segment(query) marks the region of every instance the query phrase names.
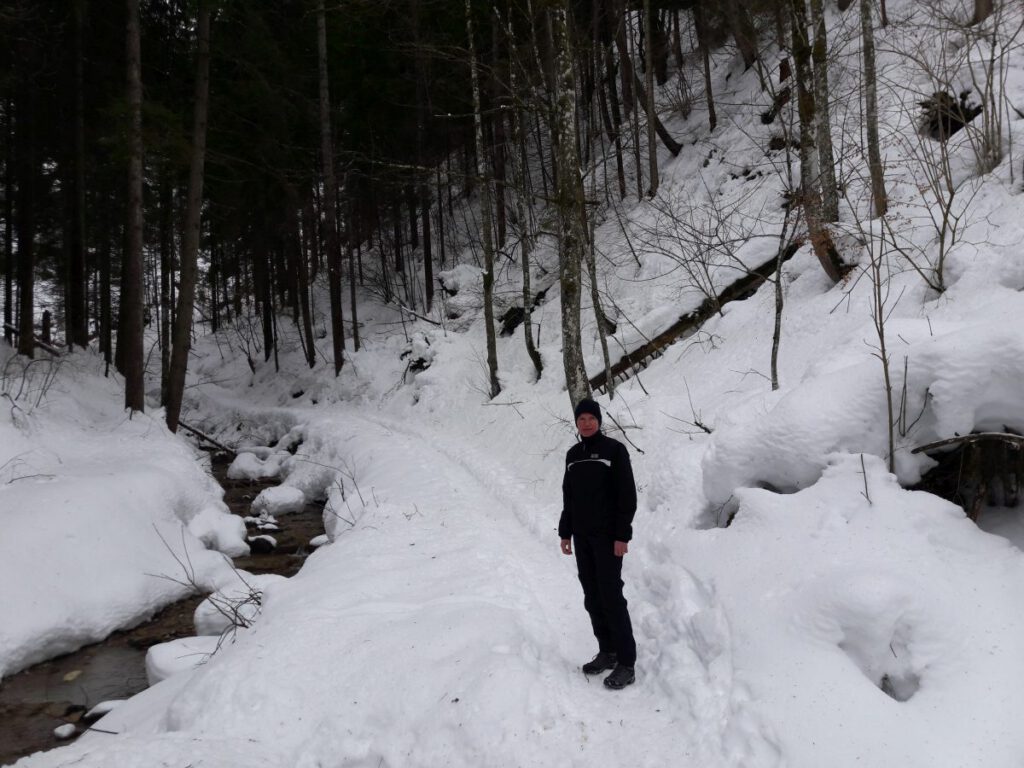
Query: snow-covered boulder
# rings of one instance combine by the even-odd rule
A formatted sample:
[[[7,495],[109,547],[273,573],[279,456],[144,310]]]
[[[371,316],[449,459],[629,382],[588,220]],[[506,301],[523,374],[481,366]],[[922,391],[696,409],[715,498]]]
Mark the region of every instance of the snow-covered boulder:
[[[216,651],[221,640],[219,636],[203,636],[182,638],[152,646],[147,653],[145,663],[147,678],[151,686],[176,674],[191,670],[203,663]]]
[[[229,479],[252,481],[278,477],[286,473],[292,458],[291,454],[286,451],[272,451],[268,449],[259,451],[262,457],[252,449],[238,454],[228,470],[227,475]]]
[[[262,490],[252,503],[251,508],[254,515],[276,515],[301,511],[306,503],[306,497],[301,489],[283,485]]]
[[[193,617],[196,634],[202,636],[218,636],[233,626],[247,626],[252,624],[261,612],[263,593],[270,585],[285,581],[285,577],[275,574],[251,574],[238,572],[238,579],[232,583],[226,584],[206,598],[195,610]]]
[[[860,361],[852,362],[849,352],[840,351],[835,359],[821,361],[796,387],[752,398],[722,419],[703,461],[703,489],[711,506],[724,505],[738,488],[761,486],[789,492],[805,488],[817,481],[833,452],[864,453],[886,458],[888,452],[887,405],[881,365],[877,359],[863,353]],[[888,332],[902,342],[899,357],[907,366],[897,366],[895,355],[890,369],[894,414],[895,474],[903,485],[915,484],[933,463],[925,454],[912,454],[913,448],[933,441],[977,431],[1010,429],[1024,432],[1024,399],[1019,394],[1024,375],[1024,332],[1001,321],[956,327],[938,335],[927,321],[891,321]]]
[[[249,546],[245,543],[246,531],[245,525],[241,518],[214,507],[206,507],[190,520],[187,527],[189,532],[209,548],[219,551],[231,558],[249,554]]]

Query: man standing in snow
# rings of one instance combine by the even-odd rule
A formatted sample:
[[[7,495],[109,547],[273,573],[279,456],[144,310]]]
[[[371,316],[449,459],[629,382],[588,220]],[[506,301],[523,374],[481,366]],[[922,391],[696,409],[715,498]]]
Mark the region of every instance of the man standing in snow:
[[[563,484],[563,509],[558,527],[562,553],[572,555],[574,542],[579,577],[584,593],[584,605],[590,617],[599,648],[598,654],[581,668],[589,676],[612,669],[603,682],[608,688],[621,689],[635,681],[636,648],[621,577],[622,565],[632,534],[631,524],[636,508],[636,489],[628,452],[623,444],[603,434],[601,427],[602,416],[599,404],[590,399],[583,399],[577,405],[574,413],[580,441],[567,452]]]

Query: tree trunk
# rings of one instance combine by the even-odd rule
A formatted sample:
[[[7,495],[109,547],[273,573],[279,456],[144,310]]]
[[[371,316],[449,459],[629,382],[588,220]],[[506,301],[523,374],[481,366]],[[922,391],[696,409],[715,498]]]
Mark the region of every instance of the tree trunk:
[[[677,69],[681,71],[684,67],[685,61],[681,45],[680,18],[680,12],[678,9],[671,11],[671,46]]]
[[[600,293],[598,285],[596,262],[594,251],[594,240],[593,221],[591,220],[587,246],[585,250],[586,263],[591,289],[591,298],[597,327],[604,365],[604,370],[607,392],[610,399],[614,398],[615,391],[614,382],[611,373],[611,364],[607,341],[607,321],[600,300]]]
[[[442,197],[446,189],[450,200],[452,184],[446,183],[442,189],[442,184],[440,172],[440,167],[438,167],[436,184],[438,193],[438,212],[437,223],[439,254],[439,265],[444,268],[446,257],[446,251],[444,221],[444,206],[442,202]]]
[[[258,231],[253,234],[251,245],[251,252],[254,288],[260,314],[263,342],[264,362],[269,361],[274,351],[275,340],[274,329],[274,314],[272,279],[266,233],[262,231]]]
[[[493,399],[500,393],[501,389],[498,377],[498,367],[493,310],[494,261],[491,219],[492,215],[491,185],[487,175],[486,158],[484,151],[480,88],[472,19],[472,7],[471,0],[465,0],[466,27],[469,49],[474,115],[475,142],[477,161],[477,173],[481,185],[482,242],[484,257],[483,294],[489,388],[489,397]]]
[[[316,354],[312,324],[312,316],[310,304],[310,287],[308,263],[308,257],[309,249],[304,247],[299,234],[298,221],[295,205],[289,205],[289,213],[291,223],[293,246],[297,251],[296,255],[297,269],[297,288],[303,337],[305,342],[307,361],[310,368],[314,368],[316,361]]]
[[[14,99],[9,95],[6,100],[7,129],[5,133],[5,170],[4,181],[5,187],[4,202],[5,221],[4,278],[4,296],[3,333],[5,341],[10,345],[13,341],[13,333],[12,329],[14,320],[13,310],[14,258],[13,240],[14,226],[14,176],[15,154],[14,121],[11,117],[14,113]]]
[[[428,315],[432,309],[434,288],[433,284],[432,243],[431,237],[430,204],[431,203],[428,184],[424,183],[420,187],[420,206],[422,219],[424,278],[425,298],[425,310]],[[353,312],[355,298],[353,281]],[[352,266],[350,256],[350,271]]]
[[[505,91],[506,73],[501,71],[501,47],[499,23],[492,23],[492,57],[491,96],[494,107],[491,122],[493,141],[492,162],[494,185],[496,245],[499,249],[504,247],[507,235],[506,190],[506,150],[505,111],[508,100]]]
[[[620,64],[623,68],[628,70],[628,74],[633,83],[633,87],[636,92],[637,98],[647,113],[648,120],[653,122],[655,131],[662,142],[674,157],[678,155],[682,147],[667,131],[653,108],[651,98],[642,84],[633,67],[628,52],[625,48],[620,47]],[[616,45],[625,47],[625,35],[616,35]]]
[[[347,245],[349,276],[350,300],[351,319],[353,348],[357,353],[360,348],[356,286],[356,273],[355,254],[358,241],[357,230],[354,211],[350,207],[348,220]],[[425,226],[424,235],[425,243],[429,245],[429,227]],[[429,246],[425,257],[429,264]]]
[[[616,174],[620,201],[626,198],[627,190],[618,117],[618,110],[617,99],[613,101],[614,93],[610,99],[603,84],[598,86],[599,105],[607,134],[613,145],[616,164]],[[609,111],[609,102],[614,103],[615,113],[614,118]],[[614,78],[608,82],[614,90]]]
[[[541,378],[543,370],[543,362],[534,342],[532,319],[533,296],[531,287],[530,258],[533,234],[530,220],[527,171],[528,161],[526,131],[521,107],[516,106],[510,113],[513,146],[511,151],[513,182],[517,186],[516,203],[516,215],[520,229],[519,237],[522,278],[523,320],[525,347],[535,369],[537,380]],[[516,72],[516,64],[510,66],[510,89],[512,98],[518,101],[519,87]],[[507,32],[510,53],[513,49],[514,31],[510,21]]]
[[[112,300],[112,237],[108,215],[105,212],[103,220],[104,224],[100,246],[100,277],[99,296],[100,300],[99,321],[99,346],[104,358],[106,368],[105,375],[109,375],[109,369],[113,362]]]
[[[599,103],[606,130],[615,149],[616,168],[620,200],[624,199],[627,193],[621,135],[622,119],[616,83],[616,73],[613,53],[611,45],[612,31],[608,12],[602,0],[594,0],[594,15],[600,14],[598,32],[595,36],[596,55],[603,60],[605,75],[602,82],[598,84],[599,92]]]
[[[880,151],[878,128],[877,83],[873,29],[871,15],[871,0],[860,0],[865,102],[865,123],[874,216],[879,217],[887,212],[887,192],[885,187],[884,174]]]
[[[993,0],[974,0],[974,12],[972,20],[972,24],[977,24],[988,18],[993,12]]]
[[[705,85],[705,96],[708,110],[709,126],[709,131],[714,133],[717,123],[717,119],[712,87],[709,32],[706,25],[702,2],[696,2],[693,8],[694,24],[702,57]]]
[[[580,322],[580,279],[581,263],[587,243],[586,211],[576,143],[575,122],[576,89],[574,76],[572,44],[568,29],[569,0],[563,4],[550,11],[555,42],[556,60],[555,104],[552,133],[558,138],[558,157],[556,203],[559,220],[559,272],[561,295],[563,361],[567,389],[573,408],[582,399],[592,394],[583,359]]]
[[[83,48],[85,13],[85,0],[75,0],[73,7],[74,43],[74,86],[71,190],[69,190],[69,251],[68,293],[66,301],[67,344],[71,347],[85,348],[88,344],[88,325],[86,299],[87,292],[84,235],[85,199],[84,178],[84,53]]]
[[[828,47],[822,0],[810,0],[811,21],[814,31],[812,55],[815,101],[815,126],[820,172],[820,186],[822,202],[822,218],[828,222],[836,222],[839,218],[838,188],[836,182],[830,116],[830,95],[828,83]]]
[[[328,270],[334,370],[336,377],[343,367],[345,349],[341,295],[341,256],[337,225],[336,194],[330,112],[329,84],[327,60],[326,24],[324,0],[317,0],[317,19],[321,156],[323,169],[327,250],[326,256]]]
[[[659,183],[657,156],[657,144],[655,140],[654,120],[651,116],[656,115],[656,110],[654,84],[654,60],[655,52],[651,6],[650,0],[643,0],[643,10],[645,45],[645,78],[646,100],[645,108],[648,116],[647,124],[649,181],[647,195],[652,198],[657,195]]]
[[[142,98],[139,0],[127,0],[127,36],[126,48],[127,70],[127,98],[129,109],[128,197],[126,243],[122,273],[121,298],[121,323],[118,329],[118,350],[125,382],[125,407],[133,411],[144,411],[144,306],[143,223],[143,165]]]
[[[185,226],[183,236],[180,270],[180,285],[174,323],[166,415],[169,431],[176,432],[180,416],[190,347],[197,275],[197,264],[201,227],[201,207],[203,191],[207,125],[209,101],[210,41],[211,12],[208,0],[199,0],[197,24],[197,46],[192,145],[191,151]]]
[[[621,80],[622,98],[627,118],[635,106],[635,96],[633,92],[634,77],[632,64],[628,54],[626,19],[626,10],[622,0],[608,0],[611,4],[615,19],[613,36],[616,48],[619,54],[619,72]]]
[[[222,268],[222,259],[219,244],[215,238],[215,230],[212,226],[209,233],[209,242],[210,264],[207,276],[210,300],[210,329],[213,334],[217,333],[219,329],[219,285]]]
[[[725,0],[725,14],[728,24],[743,60],[745,70],[751,68],[757,60],[758,56],[757,37],[757,31],[743,2],[736,0]]]
[[[171,302],[174,263],[173,250],[174,233],[173,196],[169,167],[165,163],[161,171],[159,200],[160,216],[160,296],[159,300],[161,361],[161,404],[166,405],[170,374],[171,326],[172,321]]]
[[[818,185],[820,178],[818,166],[818,155],[815,145],[815,104],[811,66],[811,49],[807,31],[807,18],[804,0],[791,0],[792,40],[798,98],[798,109],[800,128],[801,200],[813,249],[827,275],[834,281],[838,281],[842,275],[841,261],[827,229],[822,222],[821,201]]]
[[[34,130],[35,114],[35,88],[28,70],[34,69],[35,55],[35,44],[30,38],[31,32],[26,29],[17,44],[21,67],[17,77],[18,90],[15,125],[15,155],[17,179],[17,231],[18,251],[17,274],[18,296],[18,330],[17,349],[19,354],[30,358],[34,356],[34,275],[35,203],[34,196],[36,171]]]

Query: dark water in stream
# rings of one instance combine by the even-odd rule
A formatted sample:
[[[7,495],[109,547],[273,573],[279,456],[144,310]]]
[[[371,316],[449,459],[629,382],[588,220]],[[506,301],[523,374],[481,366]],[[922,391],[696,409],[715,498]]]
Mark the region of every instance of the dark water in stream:
[[[89,726],[81,719],[86,711],[100,702],[127,698],[148,688],[144,664],[146,652],[152,645],[194,635],[193,613],[203,596],[194,596],[169,606],[148,621],[130,630],[116,632],[103,641],[29,668],[0,682],[0,765],[8,765],[25,755],[69,743],[55,738],[54,729],[66,723],[75,724],[78,732]],[[267,554],[255,554],[234,559],[236,567],[255,573],[273,573],[291,577],[299,570],[310,549],[309,540],[323,533],[322,504],[310,504],[300,512],[277,516],[281,530],[270,534],[279,542],[276,550]],[[251,502],[263,488],[278,485],[278,480],[256,482],[229,480],[225,477],[231,456],[214,456],[213,474],[225,490],[225,500],[233,514],[248,516]]]

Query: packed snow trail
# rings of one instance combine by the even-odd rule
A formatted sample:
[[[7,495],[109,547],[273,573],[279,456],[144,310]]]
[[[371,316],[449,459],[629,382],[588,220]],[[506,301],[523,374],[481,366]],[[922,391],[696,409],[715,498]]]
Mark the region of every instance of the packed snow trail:
[[[673,579],[664,568],[643,579],[627,560],[626,578],[640,653],[637,684],[615,693],[579,673],[579,664],[595,651],[572,559],[558,554],[556,535],[540,538],[519,522],[528,504],[538,503],[499,462],[477,452],[451,450],[439,434],[421,435],[404,426],[341,408],[308,424],[302,452],[309,466],[328,464],[348,467],[344,529],[333,544],[313,554],[297,577],[268,589],[260,622],[183,681],[173,677],[107,717],[99,726],[124,735],[88,735],[71,747],[26,760],[23,765],[148,765],[188,734],[195,765],[234,765],[250,751],[257,765],[338,766],[627,765],[769,766],[777,764],[777,751],[744,705],[744,691],[732,678],[727,626],[711,595],[680,570]]]

